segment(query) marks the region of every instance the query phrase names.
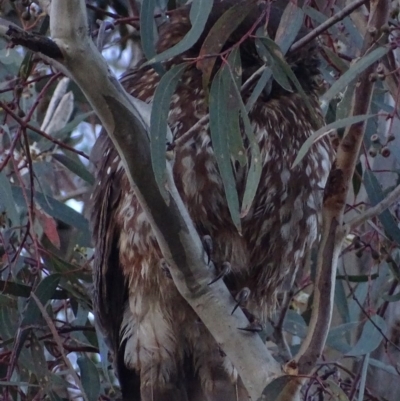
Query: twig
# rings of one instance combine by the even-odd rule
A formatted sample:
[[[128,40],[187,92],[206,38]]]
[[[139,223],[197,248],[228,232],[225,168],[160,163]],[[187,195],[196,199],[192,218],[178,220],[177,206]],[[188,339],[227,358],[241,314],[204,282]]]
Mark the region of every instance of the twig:
[[[323,23],[313,30],[308,34],[293,44],[288,52],[293,52],[299,49],[305,45],[310,42],[332,26],[339,21],[343,19],[350,14],[359,7],[367,2],[369,0],[357,0],[345,7],[339,12],[334,15]]]
[[[358,216],[354,218],[343,227],[343,235],[345,236],[349,233],[355,228],[359,226],[374,217],[379,215],[394,203],[399,200],[400,196],[400,185],[398,185],[388,196],[376,205],[370,208],[366,211]]]
[[[6,34],[6,35],[10,37],[11,41],[14,45],[21,45],[35,52],[39,52],[53,59],[62,59],[63,55],[56,43],[46,37],[42,35],[33,34],[20,29],[15,28],[14,26],[10,26]]]
[[[65,354],[63,345],[61,341],[60,337],[54,324],[43,305],[33,291],[31,294],[32,298],[36,303],[51,332],[61,354],[63,360],[66,365],[70,371],[72,377],[73,377],[76,384],[80,389],[82,394],[81,394],[85,401],[88,401],[86,394],[82,386],[82,384],[77,374],[70,361]]]

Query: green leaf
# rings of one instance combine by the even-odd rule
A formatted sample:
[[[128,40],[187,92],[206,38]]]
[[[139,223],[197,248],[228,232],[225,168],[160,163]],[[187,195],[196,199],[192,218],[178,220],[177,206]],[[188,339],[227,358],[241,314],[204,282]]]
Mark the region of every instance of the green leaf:
[[[152,165],[156,181],[163,196],[166,197],[166,191],[165,187],[166,181],[166,142],[168,126],[167,120],[172,96],[187,65],[182,64],[174,66],[166,73],[162,77],[155,91],[150,121],[150,135],[151,157]]]
[[[56,290],[61,278],[60,274],[51,274],[40,281],[40,282],[34,292],[37,297],[43,306],[51,299]],[[29,326],[33,324],[37,324],[38,319],[42,315],[34,299],[30,298],[23,314],[23,319],[21,325],[23,327]]]
[[[352,183],[353,187],[354,195],[357,196],[361,188],[362,183],[363,171],[362,163],[360,162],[359,161],[356,165],[355,171],[352,178]]]
[[[53,158],[79,177],[91,185],[95,184],[94,183],[94,179],[93,175],[89,172],[87,168],[79,159],[75,160],[68,156],[64,154],[53,154]]]
[[[250,111],[254,105],[260,95],[269,82],[272,76],[272,71],[270,68],[266,68],[261,75],[255,86],[251,95],[246,103],[246,111]]]
[[[349,340],[353,331],[360,325],[360,322],[349,322],[330,329],[326,342],[328,346],[344,354],[345,353],[349,352],[352,348],[349,343]]]
[[[156,56],[155,37],[154,32],[155,34],[154,12],[156,1],[154,0],[147,0],[141,2],[140,19],[140,33],[142,48],[145,57],[149,60]],[[159,63],[155,63],[153,67],[160,75],[164,74],[165,70],[163,66]]]
[[[48,369],[47,364],[44,353],[43,345],[39,342],[35,334],[32,331],[30,338],[30,348],[32,359],[35,364],[35,369],[34,373],[39,383],[43,387],[47,387],[49,381],[50,373]]]
[[[275,42],[280,48],[283,54],[286,54],[297,37],[299,32],[303,25],[304,17],[304,13],[302,9],[295,4],[291,2],[289,2],[284,11],[279,24],[275,38]]]
[[[374,206],[384,199],[384,195],[380,184],[376,177],[370,170],[366,170],[364,174],[364,185],[372,206]],[[400,230],[396,221],[390,211],[387,209],[378,216],[384,228],[386,233],[398,244],[400,244]]]
[[[375,350],[380,344],[383,338],[381,333],[385,333],[387,328],[386,323],[383,318],[378,315],[374,315],[366,322],[363,328],[361,335],[355,346],[345,355],[350,356],[361,356],[371,352]],[[378,327],[380,331],[376,328]]]
[[[206,57],[206,56],[219,54],[225,44],[230,38],[232,34],[243,21],[246,17],[257,5],[257,0],[250,0],[248,1],[237,4],[227,10],[217,21],[210,30],[203,44],[199,54],[199,60],[196,66],[203,72],[203,88],[207,90],[217,57]]]
[[[334,83],[320,99],[320,103],[329,103],[331,99],[346,88],[353,80],[357,79],[362,72],[385,55],[391,50],[390,47],[378,47],[359,60],[353,65],[337,80]]]
[[[335,284],[335,298],[334,298],[337,309],[344,323],[348,323],[350,320],[349,311],[348,300],[344,289],[343,282],[338,280]]]
[[[342,119],[343,120],[338,120],[330,124],[326,125],[322,127],[316,131],[309,137],[307,139],[301,147],[292,166],[292,169],[299,164],[315,141],[324,134],[330,130],[346,127],[369,119],[375,116],[373,113],[369,115],[362,115],[354,116]]]
[[[67,224],[77,228],[80,232],[76,240],[76,242],[82,246],[87,247],[91,247],[91,236],[87,219],[82,215],[70,207],[48,196],[46,196],[39,192],[35,192],[34,198],[35,200],[45,212],[54,218],[59,220]],[[19,206],[24,207],[26,206],[24,197],[21,188],[16,186],[12,186],[12,191],[15,201]]]
[[[277,378],[267,385],[264,389],[261,396],[258,401],[274,401],[278,400],[279,401],[283,401],[280,397],[286,386],[290,384],[291,381],[295,380],[295,377],[287,375]]]
[[[271,69],[273,77],[280,86],[284,89],[289,92],[293,92],[289,79],[285,72],[281,67],[275,60],[276,56],[273,55],[273,53],[277,54],[282,53],[278,45],[274,41],[269,38],[265,37],[262,41],[257,38],[255,44],[258,51],[263,60],[266,61]]]
[[[399,374],[397,369],[390,365],[383,363],[383,362],[373,358],[370,358],[369,360],[369,364],[388,373],[396,376],[397,379],[398,377]]]
[[[232,117],[227,107],[227,98],[228,94],[226,84],[227,82],[226,75],[230,80],[228,67],[224,66],[217,74],[212,83],[209,97],[210,103],[210,130],[214,153],[217,161],[222,180],[224,185],[225,193],[228,205],[233,222],[239,231],[241,231],[241,226],[239,210],[239,201],[236,186],[236,182],[231,163],[231,156],[229,146],[229,129]]]
[[[153,64],[159,62],[172,58],[184,52],[192,47],[198,40],[203,32],[204,28],[213,5],[213,0],[194,0],[190,10],[191,29],[179,43],[150,59],[145,65]]]
[[[301,85],[296,76],[289,65],[284,58],[284,56],[279,46],[272,41],[267,38],[263,37],[259,38],[269,51],[275,62],[278,68],[288,77],[295,87],[300,95],[301,95],[305,105],[309,111],[315,126],[319,126],[321,125],[314,108],[311,104],[307,95],[304,91]]]
[[[283,325],[283,329],[288,332],[301,338],[305,338],[307,334],[307,325],[302,316],[293,310],[288,310]]]
[[[383,297],[381,298],[388,302],[395,302],[400,301],[400,292],[394,295],[384,294],[380,297]]]
[[[236,159],[243,168],[247,163],[246,151],[243,144],[243,140],[239,122],[239,112],[242,101],[238,85],[240,85],[241,79],[241,70],[240,53],[238,49],[234,49],[231,53],[228,59],[228,65],[225,66],[226,71],[222,75],[223,85],[226,89],[226,103],[227,111],[230,115],[230,118],[227,118],[228,128],[227,126],[229,151],[233,161]]]
[[[11,220],[11,227],[19,225],[20,221],[19,214],[17,210],[15,202],[12,191],[12,188],[9,180],[3,172],[0,172],[0,213],[5,212],[7,217]]]
[[[326,390],[330,396],[330,398],[325,397],[322,399],[329,401],[349,401],[349,399],[345,392],[341,389],[341,387],[331,380],[327,380],[323,382],[326,389]]]
[[[80,369],[81,381],[84,390],[88,401],[97,401],[100,395],[101,390],[100,381],[99,375],[96,367],[92,361],[86,356],[82,356],[77,359],[77,363]]]
[[[251,158],[247,176],[245,190],[243,195],[241,211],[240,212],[240,217],[244,218],[250,209],[258,188],[262,170],[261,153],[245,106],[241,96],[239,84],[240,80],[236,79],[233,75],[232,70],[241,69],[239,64],[236,60],[239,53],[236,49],[229,56],[233,58],[230,70],[232,83],[234,84],[232,88],[234,92],[232,95],[236,97],[239,107],[241,117],[246,135],[249,141],[249,145],[251,154]],[[245,157],[246,153],[243,144],[243,140],[240,131],[239,133],[241,137],[237,139],[238,149],[234,153],[239,154],[241,151]],[[245,165],[239,159],[240,164]]]

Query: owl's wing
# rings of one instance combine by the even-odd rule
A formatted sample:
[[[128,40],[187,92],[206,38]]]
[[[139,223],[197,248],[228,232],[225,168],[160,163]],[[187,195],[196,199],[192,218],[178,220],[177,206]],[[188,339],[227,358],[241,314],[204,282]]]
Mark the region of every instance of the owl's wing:
[[[96,184],[91,199],[91,217],[94,241],[96,246],[94,257],[94,308],[97,321],[104,334],[108,347],[113,351],[115,368],[120,382],[122,392],[130,398],[124,397],[124,401],[140,401],[140,380],[138,374],[127,368],[124,362],[125,344],[121,342],[120,328],[128,299],[128,288],[120,264],[118,240],[119,235],[115,213],[116,205],[120,199],[123,192],[121,185],[121,176],[124,169],[117,170],[112,162],[117,155],[105,131],[102,131],[91,153],[91,159],[96,169]]]

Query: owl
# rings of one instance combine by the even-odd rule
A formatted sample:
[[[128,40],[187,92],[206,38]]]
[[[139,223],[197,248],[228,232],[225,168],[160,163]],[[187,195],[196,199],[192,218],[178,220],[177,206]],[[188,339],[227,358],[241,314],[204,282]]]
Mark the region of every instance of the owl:
[[[210,256],[217,272],[225,282],[234,298],[246,288],[246,313],[262,323],[277,306],[277,295],[291,287],[295,275],[303,266],[317,235],[323,189],[330,169],[332,154],[330,143],[324,139],[314,144],[300,163],[292,167],[298,151],[304,142],[323,122],[318,100],[320,78],[316,44],[311,44],[287,56],[287,60],[307,95],[308,106],[299,91],[285,89],[273,80],[258,97],[248,114],[261,155],[262,170],[259,184],[251,208],[241,220],[241,233],[233,223],[213,147],[207,116],[209,112],[208,91],[203,85],[202,73],[193,62],[185,69],[171,99],[168,123],[172,131],[174,156],[173,175],[179,193],[200,236],[213,240]],[[248,395],[235,368],[194,312],[178,292],[171,278],[149,221],[129,183],[119,156],[107,134],[103,130],[94,146],[92,156],[97,184],[92,192],[91,217],[95,247],[94,270],[94,301],[96,317],[112,353],[124,400],[135,401],[193,401],[248,400]],[[254,38],[250,35],[240,41],[258,21],[264,7],[270,7],[267,31],[273,38],[287,0],[269,5],[264,2],[241,23],[225,45],[225,50],[240,42],[243,82],[264,64],[256,49]],[[161,78],[157,71],[143,61],[124,74],[121,81],[127,92],[145,102],[151,103]],[[191,28],[189,5],[174,11],[159,29],[157,52],[162,52],[180,42]],[[195,60],[210,29],[222,14],[239,1],[220,0],[215,2],[204,31],[195,45],[183,53],[162,63],[165,70],[186,60]],[[243,196],[251,158],[249,141],[241,126],[247,164],[232,163],[239,199]],[[245,103],[255,87],[249,85],[241,94]],[[217,59],[213,75],[223,63]],[[259,26],[267,23],[263,18]]]

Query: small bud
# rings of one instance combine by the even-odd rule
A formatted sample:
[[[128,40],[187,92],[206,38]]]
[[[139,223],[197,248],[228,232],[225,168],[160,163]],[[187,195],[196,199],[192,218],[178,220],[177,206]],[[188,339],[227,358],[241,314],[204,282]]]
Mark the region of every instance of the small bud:
[[[356,256],[359,258],[361,258],[363,256],[363,252],[364,248],[363,248],[361,249],[360,249],[356,252]]]
[[[387,141],[388,143],[393,141],[395,140],[395,136],[394,134],[390,134],[387,138]]]
[[[376,157],[378,153],[377,149],[374,148],[370,148],[368,152],[371,157]]]
[[[373,134],[371,137],[371,142],[376,143],[380,143],[380,139],[378,135],[379,134]]]
[[[389,148],[385,146],[385,147],[382,148],[380,152],[382,156],[386,158],[390,156],[391,152]]]
[[[377,29],[374,27],[370,27],[369,26],[368,31],[372,38],[376,37],[377,33]]]

